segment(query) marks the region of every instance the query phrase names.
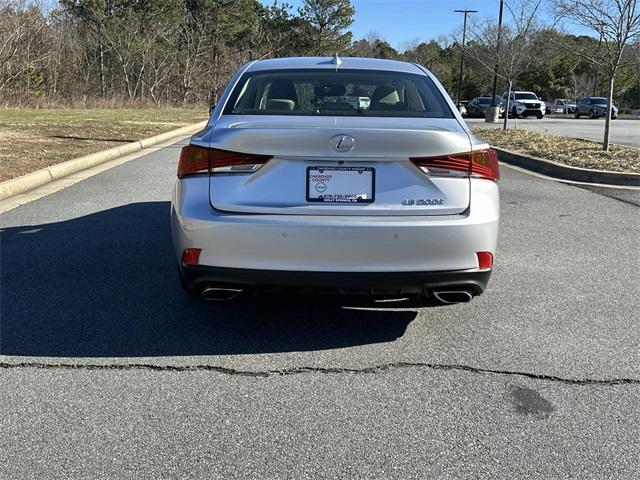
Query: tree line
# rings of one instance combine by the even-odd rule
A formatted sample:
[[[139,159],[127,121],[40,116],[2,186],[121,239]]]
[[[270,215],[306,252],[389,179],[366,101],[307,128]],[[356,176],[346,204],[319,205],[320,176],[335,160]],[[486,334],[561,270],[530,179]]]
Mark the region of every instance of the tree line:
[[[364,56],[405,60],[425,65],[436,75],[451,94],[457,91],[461,47],[458,32],[430,42],[414,42],[400,52],[375,33],[354,41],[349,30],[355,11],[349,0],[305,0],[298,10],[278,1],[267,7],[257,0],[61,0],[51,6],[43,1],[0,0],[0,105],[157,105],[214,104],[232,73],[243,63],[259,58],[308,55]],[[538,26],[527,31],[525,44],[516,25],[505,25],[503,51],[495,59],[495,22],[488,20],[471,25],[461,90],[464,99],[491,92],[494,63],[513,54],[516,66],[508,79],[504,69],[499,78],[499,94],[506,89],[510,80],[515,88],[535,91],[545,99],[569,98],[606,93],[608,79],[594,62],[602,48],[602,40],[589,36],[570,35],[553,28]],[[616,76],[614,100],[622,108],[640,105],[640,65],[637,37],[621,54],[624,61]],[[513,51],[508,50],[510,37],[514,44]]]

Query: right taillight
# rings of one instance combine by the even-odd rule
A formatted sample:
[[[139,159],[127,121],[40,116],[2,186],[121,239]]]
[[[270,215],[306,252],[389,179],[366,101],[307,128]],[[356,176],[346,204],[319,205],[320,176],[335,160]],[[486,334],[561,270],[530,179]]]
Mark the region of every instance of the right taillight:
[[[272,158],[271,156],[241,153],[203,147],[195,145],[188,145],[182,148],[179,161],[177,175],[180,178],[190,175],[201,173],[243,173],[254,172]]]
[[[428,174],[434,176],[469,176],[496,181],[500,179],[499,166],[496,150],[488,149],[457,154],[429,157],[414,157],[410,158],[411,162]]]

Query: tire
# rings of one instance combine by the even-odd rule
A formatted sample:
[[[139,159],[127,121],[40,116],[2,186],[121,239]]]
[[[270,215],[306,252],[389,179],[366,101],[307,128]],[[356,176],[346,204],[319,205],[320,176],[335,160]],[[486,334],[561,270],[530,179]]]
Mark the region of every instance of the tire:
[[[541,113],[540,113],[536,115],[537,120],[538,119],[541,119],[545,116]]]
[[[598,117],[593,110],[590,110],[589,113],[589,118],[592,119],[597,119]]]
[[[517,112],[517,111],[514,107],[512,110],[512,117],[515,119],[519,118]]]
[[[574,117],[575,119],[579,119],[581,115],[580,114],[577,109],[574,113]]]

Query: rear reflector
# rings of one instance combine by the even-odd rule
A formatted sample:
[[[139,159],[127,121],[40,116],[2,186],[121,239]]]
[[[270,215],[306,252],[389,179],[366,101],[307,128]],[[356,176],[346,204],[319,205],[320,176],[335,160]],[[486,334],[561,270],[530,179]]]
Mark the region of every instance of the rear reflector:
[[[499,166],[496,150],[488,149],[444,156],[430,157],[414,157],[409,160],[426,173],[433,176],[468,176],[496,181],[500,179]]]
[[[492,253],[488,252],[477,252],[476,254],[478,259],[479,269],[491,269],[493,264],[493,257]]]
[[[200,173],[243,173],[255,171],[272,158],[271,156],[240,153],[208,148],[194,145],[186,145],[181,151],[177,175],[180,178],[190,175]]]
[[[182,262],[184,265],[191,266],[198,265],[200,253],[201,253],[201,249],[195,248],[184,249],[182,256]]]

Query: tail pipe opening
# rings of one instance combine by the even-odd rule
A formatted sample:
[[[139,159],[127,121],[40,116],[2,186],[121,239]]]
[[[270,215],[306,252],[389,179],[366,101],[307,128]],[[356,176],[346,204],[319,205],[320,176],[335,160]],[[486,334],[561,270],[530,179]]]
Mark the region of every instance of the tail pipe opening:
[[[473,296],[468,290],[437,290],[433,292],[434,297],[439,301],[444,304],[451,304],[466,303],[470,302]]]
[[[211,286],[207,286],[202,289],[201,293],[201,297],[209,301],[227,301],[231,300],[235,298],[239,295],[245,291],[241,288],[219,287]]]

